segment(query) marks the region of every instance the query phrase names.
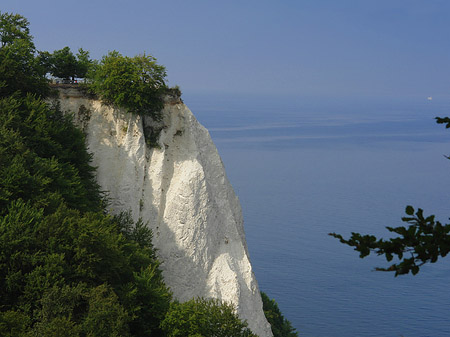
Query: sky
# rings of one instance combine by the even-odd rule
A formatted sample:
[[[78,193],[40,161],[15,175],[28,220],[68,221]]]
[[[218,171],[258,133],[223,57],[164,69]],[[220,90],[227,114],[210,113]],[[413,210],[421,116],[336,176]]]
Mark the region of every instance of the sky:
[[[129,56],[145,53],[155,56],[160,64],[167,67],[169,85],[179,85],[184,93],[205,93],[250,94],[331,97],[401,97],[405,98],[450,97],[450,0],[379,0],[375,1],[357,0],[237,0],[217,1],[195,0],[79,0],[75,1],[33,0],[2,0],[0,11],[18,13],[28,18],[36,47],[40,50],[53,51],[68,46],[74,51],[81,47],[90,51],[92,58],[99,59],[113,49]]]

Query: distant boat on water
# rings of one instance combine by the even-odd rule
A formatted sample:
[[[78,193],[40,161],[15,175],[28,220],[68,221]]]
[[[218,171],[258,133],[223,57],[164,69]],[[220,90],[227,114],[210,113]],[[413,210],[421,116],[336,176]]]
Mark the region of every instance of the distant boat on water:
[[[427,99],[428,101],[432,101],[433,97],[432,99],[432,96],[428,96]]]

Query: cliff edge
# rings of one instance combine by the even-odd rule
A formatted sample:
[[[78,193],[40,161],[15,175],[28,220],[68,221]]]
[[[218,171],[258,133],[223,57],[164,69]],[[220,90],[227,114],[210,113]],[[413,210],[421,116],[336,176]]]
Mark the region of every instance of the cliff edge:
[[[190,110],[179,100],[168,100],[162,112],[162,121],[130,114],[121,109],[104,105],[100,101],[87,98],[75,88],[59,88],[59,102],[62,110],[74,114],[74,120],[86,133],[89,151],[93,154],[93,166],[97,166],[97,180],[102,190],[109,191],[110,207],[112,213],[131,210],[134,219],[142,218],[153,229],[153,242],[158,251],[165,281],[179,301],[185,301],[195,297],[211,297],[230,302],[236,305],[239,316],[247,321],[251,330],[261,337],[272,336],[270,326],[263,313],[261,296],[249,259],[240,204],[226,176],[224,166],[207,130],[197,121]],[[153,137],[158,147],[150,148],[145,142]]]

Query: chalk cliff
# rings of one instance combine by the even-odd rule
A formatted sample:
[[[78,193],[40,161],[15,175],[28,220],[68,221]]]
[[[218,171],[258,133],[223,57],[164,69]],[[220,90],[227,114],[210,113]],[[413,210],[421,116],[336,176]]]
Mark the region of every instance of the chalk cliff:
[[[160,258],[165,281],[179,300],[185,301],[197,296],[218,298],[236,304],[240,318],[246,319],[253,332],[262,337],[272,335],[270,326],[264,316],[259,289],[250,264],[244,231],[240,204],[228,180],[220,157],[206,129],[200,125],[191,112],[181,101],[176,99],[168,100],[162,112],[163,120],[158,122],[149,118],[128,114],[124,110],[102,105],[100,101],[86,98],[75,88],[60,89],[60,103],[62,110],[75,113],[75,121],[86,133],[89,150],[93,153],[93,165],[97,167],[97,179],[102,189],[109,192],[110,210],[115,213],[130,210],[134,219],[142,218],[152,228],[154,235],[153,241]],[[148,148],[144,134],[157,140],[160,148]],[[151,134],[152,130],[160,130],[159,134]]]

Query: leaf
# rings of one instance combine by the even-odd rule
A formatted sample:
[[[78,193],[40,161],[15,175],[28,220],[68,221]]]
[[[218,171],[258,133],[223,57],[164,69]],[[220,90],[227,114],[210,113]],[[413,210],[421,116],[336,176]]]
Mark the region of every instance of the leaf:
[[[386,253],[386,257],[387,261],[391,261],[393,259],[393,255],[389,253]]]
[[[408,205],[405,210],[405,213],[409,215],[413,215],[414,213],[414,208],[412,206]]]

